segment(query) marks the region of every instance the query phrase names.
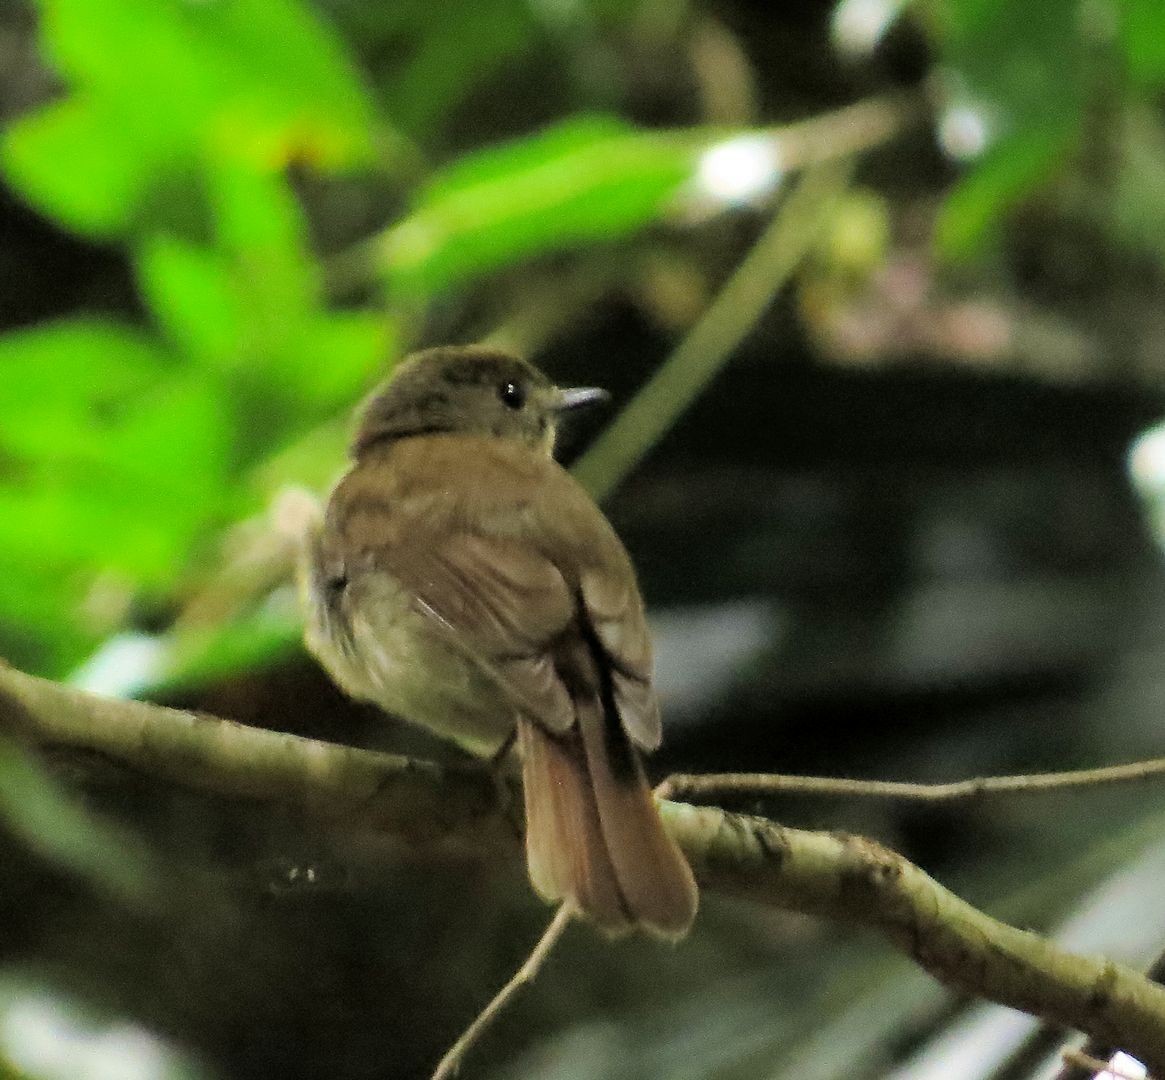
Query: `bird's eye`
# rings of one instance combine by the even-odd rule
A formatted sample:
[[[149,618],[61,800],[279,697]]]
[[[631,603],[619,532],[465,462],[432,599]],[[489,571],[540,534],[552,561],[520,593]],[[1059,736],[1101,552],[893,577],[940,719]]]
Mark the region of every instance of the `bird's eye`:
[[[512,409],[516,410],[522,408],[526,400],[526,389],[522,384],[512,381],[505,381],[498,386],[498,395],[503,404]]]

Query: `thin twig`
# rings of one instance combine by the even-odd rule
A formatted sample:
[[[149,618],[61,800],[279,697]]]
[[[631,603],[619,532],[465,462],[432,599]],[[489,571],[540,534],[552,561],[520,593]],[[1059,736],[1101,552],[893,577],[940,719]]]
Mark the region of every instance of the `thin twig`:
[[[684,801],[713,799],[727,795],[756,796],[779,795],[816,795],[879,798],[933,803],[966,800],[1004,794],[1034,794],[1165,777],[1165,757],[1138,762],[1080,770],[1037,774],[974,778],[948,783],[923,783],[751,773],[694,774],[674,774],[657,787],[658,797]]]
[[[927,116],[930,107],[925,97],[912,94],[888,94],[863,100],[836,110],[783,125],[760,129],[759,134],[770,136],[776,149],[781,167],[787,171],[870,151],[889,142]]]
[[[432,1075],[432,1080],[448,1080],[456,1075],[464,1057],[516,995],[525,985],[533,981],[570,922],[575,912],[564,902],[522,965],[490,1001],[444,1056]]]

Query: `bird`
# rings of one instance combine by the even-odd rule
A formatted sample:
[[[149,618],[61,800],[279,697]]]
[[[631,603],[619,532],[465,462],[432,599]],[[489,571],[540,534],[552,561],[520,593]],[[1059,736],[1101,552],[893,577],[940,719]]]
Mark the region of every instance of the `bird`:
[[[523,782],[527,868],[534,889],[547,901],[564,903],[610,937],[638,930],[673,941],[689,932],[699,897],[692,870],[662,820],[644,772],[643,757],[661,742],[661,711],[652,683],[652,646],[634,566],[612,526],[582,486],[553,458],[558,424],[565,413],[609,396],[598,388],[560,388],[525,359],[481,344],[428,348],[402,360],[360,410],[348,470],[335,486],[308,545],[306,645],[346,693],[422,727],[480,757],[499,760],[516,744]]]

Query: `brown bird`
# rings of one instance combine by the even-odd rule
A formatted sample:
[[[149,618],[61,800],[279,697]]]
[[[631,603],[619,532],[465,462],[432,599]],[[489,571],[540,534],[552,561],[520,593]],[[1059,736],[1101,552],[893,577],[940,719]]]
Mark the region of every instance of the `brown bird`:
[[[522,762],[529,875],[536,889],[547,900],[565,900],[609,934],[640,927],[667,939],[684,935],[694,918],[698,895],[690,868],[663,825],[641,766],[640,753],[659,747],[661,715],[652,686],[651,645],[633,565],[614,531],[583,488],[553,459],[556,425],[562,412],[607,396],[597,389],[560,389],[525,361],[486,347],[446,347],[423,351],[405,360],[366,404],[352,448],[353,465],[334,490],[310,549],[308,646],[345,690],[483,756],[501,755],[515,737]]]

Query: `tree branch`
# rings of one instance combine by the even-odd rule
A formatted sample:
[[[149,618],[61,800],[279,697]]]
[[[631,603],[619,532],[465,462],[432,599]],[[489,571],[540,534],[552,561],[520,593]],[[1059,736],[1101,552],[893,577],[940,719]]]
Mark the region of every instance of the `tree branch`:
[[[719,892],[842,922],[876,929],[946,986],[1082,1030],[1129,1051],[1159,1074],[1165,1059],[1165,990],[1132,969],[1101,958],[1084,958],[1067,953],[1038,935],[1005,925],[967,904],[907,860],[874,841],[844,834],[806,832],[783,827],[765,819],[665,802],[665,817],[690,858],[700,883]]]
[[[807,832],[715,808],[663,802],[664,817],[706,890],[877,930],[945,985],[1079,1029],[1138,1057],[1155,1075],[1165,1075],[1165,990],[1133,970],[1110,961],[1074,956],[1032,933],[1005,926],[961,900],[908,861],[874,841],[844,834]],[[484,771],[442,768],[388,755],[254,729],[215,718],[138,703],[102,699],[4,668],[0,670],[0,729],[50,750],[94,754],[180,784],[236,798],[289,805],[335,823],[376,828],[414,846],[453,844],[478,851],[516,851],[517,843],[494,782]]]
[[[973,778],[945,783],[925,783],[749,773],[703,774],[673,774],[657,788],[657,795],[666,799],[709,801],[726,796],[814,795],[862,797],[930,803],[967,801],[990,796],[1044,793],[1068,789],[1144,781],[1165,777],[1165,757],[1111,766],[1062,772]]]
[[[313,819],[375,830],[413,846],[447,846],[478,852],[515,851],[515,830],[503,811],[496,777],[480,767],[442,765],[259,729],[208,715],[132,701],[103,698],[25,674],[0,664],[0,732],[21,738],[53,756],[92,757],[182,786],[236,799],[292,806]]]

